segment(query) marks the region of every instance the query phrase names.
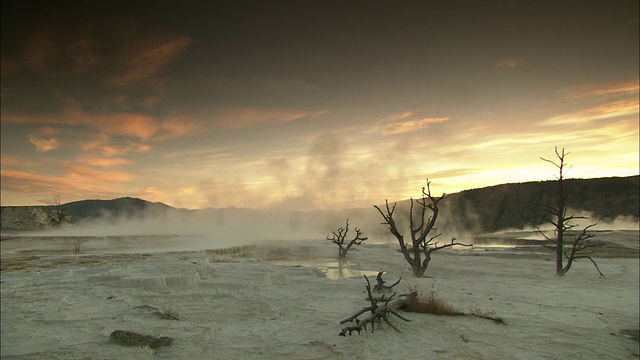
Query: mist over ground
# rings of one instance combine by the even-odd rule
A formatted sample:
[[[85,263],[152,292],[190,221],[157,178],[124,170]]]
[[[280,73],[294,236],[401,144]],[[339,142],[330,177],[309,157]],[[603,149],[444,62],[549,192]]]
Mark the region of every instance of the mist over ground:
[[[168,208],[160,210],[151,207],[134,214],[116,215],[103,211],[99,217],[84,219],[73,224],[65,224],[58,228],[17,233],[3,234],[3,238],[18,236],[32,238],[30,247],[57,248],[73,241],[81,241],[83,249],[92,252],[121,250],[126,251],[182,251],[223,248],[247,245],[271,244],[289,241],[322,240],[349,221],[350,230],[347,239],[355,235],[355,227],[359,228],[368,239],[366,243],[394,243],[398,241],[389,233],[388,226],[381,224],[383,218],[374,207],[339,211],[280,211],[233,208],[186,211]],[[513,244],[513,240],[505,240],[499,236],[488,236],[480,226],[471,229],[467,224],[478,224],[479,215],[466,212],[463,225],[459,216],[452,216],[445,206],[431,235],[442,234],[437,240],[442,244],[455,237],[460,242],[484,246]],[[609,230],[639,230],[639,221],[631,216],[622,216],[610,221],[596,220],[591,213],[575,212],[576,216],[582,216],[586,219],[575,219],[579,229],[593,223],[598,223],[592,230],[598,232]],[[408,203],[399,203],[394,212],[394,217],[406,240],[410,242]],[[523,240],[545,240],[535,226],[505,229],[492,234],[503,234],[520,233],[517,237]],[[552,237],[553,229],[549,224],[543,224],[538,228]]]
[[[384,227],[380,225],[374,209],[353,209],[347,212],[315,211],[278,211],[235,208],[188,211],[170,208],[164,209],[150,207],[132,214],[115,214],[104,210],[98,217],[83,219],[72,224],[64,224],[57,228],[49,228],[32,231],[3,231],[3,241],[14,237],[29,238],[32,243],[30,247],[58,248],[66,243],[69,248],[72,241],[83,241],[82,250],[103,251],[111,251],[117,248],[135,251],[179,251],[210,249],[291,241],[320,240],[325,239],[333,231],[344,226],[348,217],[350,226],[349,236],[355,236],[355,227],[360,228],[369,239],[369,243],[387,242],[389,235]],[[4,247],[9,242],[2,242]]]
[[[137,243],[157,246],[164,242],[163,247],[179,250],[213,248],[282,241],[322,240],[340,227],[349,219],[350,232],[347,238],[354,235],[357,226],[368,239],[367,243],[385,243],[397,241],[390,233],[381,215],[373,206],[338,210],[292,210],[285,208],[254,209],[244,208],[213,208],[198,210],[177,209],[161,203],[152,203],[139,199],[126,197],[112,200],[89,200],[63,204],[62,210],[72,215],[72,222],[56,228],[50,226],[55,207],[2,207],[2,227],[3,241],[10,236],[89,238],[110,238],[112,242],[117,238],[134,238]],[[552,226],[544,220],[539,208],[556,204],[557,183],[552,181],[506,184],[452,194],[439,203],[440,210],[435,228],[430,235],[443,234],[436,240],[448,243],[454,236],[459,242],[474,243],[480,236],[485,245],[488,237],[484,235],[522,231],[530,233],[525,237],[543,239],[536,229],[552,233]],[[567,214],[575,216],[576,231],[595,223],[594,231],[639,229],[639,176],[621,178],[579,179],[567,180],[569,207]],[[406,240],[410,239],[409,224],[410,200],[389,201],[389,206],[394,212],[394,219]],[[386,212],[385,200],[381,198],[377,205]],[[414,219],[419,215],[419,205],[414,202]],[[104,241],[103,248],[107,248],[108,242]]]

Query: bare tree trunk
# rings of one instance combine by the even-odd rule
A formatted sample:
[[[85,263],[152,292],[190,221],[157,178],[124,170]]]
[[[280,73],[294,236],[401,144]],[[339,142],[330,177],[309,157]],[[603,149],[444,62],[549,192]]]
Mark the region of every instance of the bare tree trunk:
[[[558,185],[558,198],[557,209],[550,206],[544,206],[546,212],[550,213],[551,217],[544,217],[546,221],[554,226],[554,231],[555,239],[553,240],[547,236],[544,232],[539,229],[537,230],[550,242],[556,243],[554,246],[545,246],[551,249],[555,252],[556,276],[564,276],[569,270],[575,260],[583,258],[588,258],[596,268],[602,278],[604,276],[593,259],[587,249],[604,245],[602,242],[590,242],[590,239],[596,235],[586,233],[588,229],[596,225],[595,223],[586,226],[576,238],[571,248],[565,250],[565,236],[569,230],[574,228],[578,225],[570,222],[575,219],[586,219],[585,217],[577,216],[568,216],[565,191],[564,187],[565,163],[565,158],[570,152],[565,153],[564,147],[560,153],[556,146],[555,153],[558,159],[557,163],[553,161],[542,158],[541,159],[554,165],[560,171],[557,177]],[[564,257],[567,259],[567,263],[563,264]]]
[[[443,245],[438,245],[438,241],[433,241],[441,235],[440,234],[427,238],[430,233],[434,228],[439,212],[438,203],[442,200],[446,198],[446,193],[439,197],[432,196],[430,189],[430,183],[427,179],[427,186],[422,188],[422,199],[418,200],[410,199],[410,209],[409,220],[410,226],[411,244],[407,244],[403,236],[399,231],[393,218],[393,214],[396,208],[396,204],[390,207],[387,199],[385,202],[385,211],[376,205],[374,206],[382,216],[385,221],[381,224],[387,225],[390,231],[396,238],[400,246],[400,249],[406,261],[410,264],[414,277],[423,277],[431,260],[431,252],[456,245],[467,246],[473,245],[456,242],[456,237],[452,238],[451,242]],[[414,212],[414,203],[419,204],[419,209]]]
[[[557,223],[556,230],[556,246],[558,250],[555,255],[556,255],[556,276],[563,276],[563,254],[562,249],[564,245],[564,224],[565,202],[563,176],[564,156],[565,156],[563,148],[561,160],[559,166],[559,172],[558,183],[559,187],[558,202]]]

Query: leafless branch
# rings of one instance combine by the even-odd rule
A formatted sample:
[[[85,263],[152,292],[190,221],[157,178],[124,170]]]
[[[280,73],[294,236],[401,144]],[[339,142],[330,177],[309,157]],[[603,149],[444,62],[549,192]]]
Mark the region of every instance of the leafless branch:
[[[326,239],[336,244],[339,248],[338,257],[341,259],[345,258],[349,250],[355,245],[359,245],[363,242],[369,238],[364,237],[362,232],[359,228],[355,227],[355,237],[347,243],[346,238],[349,231],[349,219],[346,220],[346,225],[337,229],[337,231],[332,231],[332,236],[327,236]]]
[[[603,276],[594,260],[589,255],[589,249],[595,247],[604,245],[603,243],[590,241],[595,235],[588,233],[589,229],[597,224],[594,223],[587,226],[577,235],[571,246],[568,246],[565,236],[571,231],[579,225],[573,221],[577,219],[586,219],[585,216],[567,215],[567,206],[565,197],[564,180],[567,171],[565,162],[566,156],[571,152],[565,152],[564,148],[560,151],[555,147],[555,154],[558,159],[557,162],[542,158],[543,161],[553,164],[558,170],[557,181],[558,185],[557,206],[540,205],[540,207],[550,216],[542,216],[544,221],[554,226],[554,240],[538,228],[538,232],[543,235],[548,242],[553,242],[553,245],[542,244],[543,246],[555,252],[556,275],[561,276],[567,273],[576,259],[583,258],[589,258],[592,262],[602,277]],[[562,264],[564,259],[566,259],[566,263]]]
[[[390,231],[396,238],[400,246],[400,249],[406,261],[411,265],[414,276],[419,277],[423,276],[430,262],[432,252],[440,249],[457,245],[466,246],[471,246],[473,245],[456,242],[454,237],[449,244],[438,245],[438,242],[432,242],[442,234],[438,234],[429,237],[435,228],[439,213],[439,202],[448,197],[445,192],[440,197],[433,196],[430,187],[431,182],[427,178],[426,186],[422,188],[422,195],[420,200],[410,199],[409,206],[409,229],[411,237],[411,242],[407,243],[397,227],[393,217],[396,204],[390,209],[388,201],[385,202],[386,206],[386,212],[376,205],[374,205],[385,221],[381,224],[387,225]]]
[[[383,321],[390,325],[395,330],[400,331],[389,322],[389,314],[396,316],[405,321],[410,322],[410,320],[405,318],[396,312],[391,304],[395,294],[394,294],[389,297],[382,296],[381,298],[376,298],[372,295],[371,284],[366,274],[364,277],[366,281],[367,298],[371,305],[358,311],[353,315],[341,321],[340,324],[355,322],[355,325],[351,325],[343,328],[339,335],[341,336],[352,335],[353,332],[357,332],[360,334],[362,330],[366,331],[366,326],[371,323],[371,331],[374,332],[375,328],[375,323]],[[362,319],[358,319],[359,316],[367,312],[368,310],[370,314]],[[384,283],[381,277],[382,271],[377,275],[381,278],[378,281]],[[377,304],[383,302],[383,304]]]

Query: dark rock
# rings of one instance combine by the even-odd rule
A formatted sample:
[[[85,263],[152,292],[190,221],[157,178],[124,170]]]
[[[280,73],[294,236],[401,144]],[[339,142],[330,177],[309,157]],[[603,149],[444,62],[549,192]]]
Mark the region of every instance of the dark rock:
[[[132,331],[118,330],[114,330],[110,335],[111,341],[124,346],[135,346],[142,347],[147,346],[153,349],[155,349],[159,347],[171,345],[174,339],[170,337],[155,337],[150,335],[146,335],[140,334]]]

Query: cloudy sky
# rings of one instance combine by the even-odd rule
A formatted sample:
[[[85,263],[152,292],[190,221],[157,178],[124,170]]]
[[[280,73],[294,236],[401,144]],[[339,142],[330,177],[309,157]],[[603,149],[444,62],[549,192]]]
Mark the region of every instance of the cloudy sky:
[[[131,196],[184,208],[227,207],[306,209],[338,209],[418,196],[427,177],[435,194],[506,183],[554,179],[556,169],[539,157],[554,159],[554,146],[571,150],[569,178],[638,175],[638,0],[588,1],[429,1],[48,1],[2,0],[1,29],[1,205],[52,204],[57,194],[63,202]]]

